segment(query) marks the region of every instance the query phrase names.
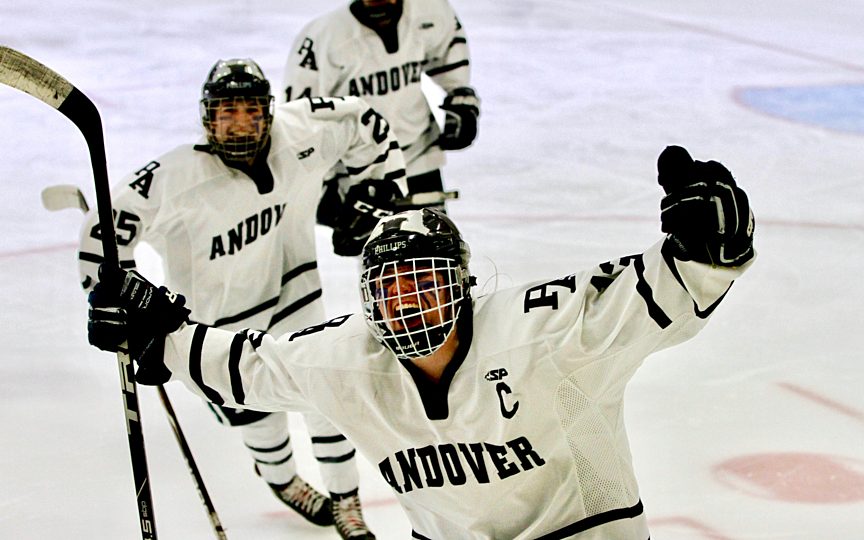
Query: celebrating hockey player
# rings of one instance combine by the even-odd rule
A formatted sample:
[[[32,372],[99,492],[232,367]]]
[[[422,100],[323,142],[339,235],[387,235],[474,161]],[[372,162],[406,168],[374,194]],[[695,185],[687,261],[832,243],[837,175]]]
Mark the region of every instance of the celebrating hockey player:
[[[460,150],[471,145],[476,136],[480,102],[470,83],[469,51],[464,30],[447,0],[354,0],[349,4],[309,22],[297,36],[287,60],[281,99],[287,101],[308,96],[360,96],[386,118],[402,146],[407,168],[409,195],[426,194],[427,201],[414,205],[406,204],[403,209],[431,206],[444,209],[444,198],[431,195],[443,193],[441,169],[445,162],[444,150]],[[362,242],[352,242],[342,234],[345,221],[341,208],[354,202],[348,192],[352,180],[338,172],[328,180],[318,213],[319,222],[334,228],[334,250],[341,255],[358,255],[362,246]],[[426,75],[447,93],[441,106],[445,113],[444,129],[441,134],[421,85],[421,74]]]
[[[214,327],[235,331],[244,328],[265,330],[275,336],[319,322],[324,316],[320,278],[317,268],[314,231],[315,211],[326,171],[341,162],[368,197],[351,212],[352,234],[365,239],[380,216],[376,207],[404,194],[404,159],[387,123],[360,98],[313,98],[274,107],[269,83],[257,64],[249,59],[218,60],[204,83],[200,108],[206,139],[194,145],[183,145],[150,162],[122,181],[113,192],[120,258],[125,268],[134,268],[133,250],[140,240],[149,243],[162,255],[167,285],[187,296],[193,320]],[[286,415],[234,407],[211,407],[223,423],[238,427],[258,472],[283,502],[317,525],[335,524],[343,538],[374,538],[365,525],[357,493],[358,479],[354,447],[318,413],[304,414],[314,452],[333,503],[297,475]],[[85,288],[91,288],[102,256],[97,213],[92,212],[82,231],[79,259]],[[324,360],[316,355],[306,359],[312,363]]]
[[[379,470],[407,513],[414,538],[483,539],[575,538],[645,540],[650,537],[624,431],[622,402],[626,384],[647,355],[695,336],[754,257],[752,242],[754,223],[747,198],[723,164],[693,160],[682,147],[668,147],[658,159],[658,178],[666,193],[660,206],[664,238],[644,252],[604,263],[591,270],[472,297],[468,247],[450,219],[432,209],[413,210],[381,219],[363,250],[363,314],[342,316],[278,339],[253,330],[234,333],[188,322],[182,300],[152,286],[134,274],[106,266],[91,299],[89,338],[94,345],[110,351],[126,338],[142,373],[157,371],[220,403],[272,410],[288,410],[310,404],[332,421]],[[149,295],[155,299],[145,306],[140,299]]]

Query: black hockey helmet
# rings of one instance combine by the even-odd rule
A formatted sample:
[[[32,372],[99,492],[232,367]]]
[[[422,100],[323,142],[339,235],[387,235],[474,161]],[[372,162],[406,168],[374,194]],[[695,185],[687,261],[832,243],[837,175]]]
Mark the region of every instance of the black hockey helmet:
[[[247,161],[253,159],[267,143],[272,122],[274,99],[271,93],[271,86],[258,64],[249,58],[236,58],[227,60],[218,60],[212,67],[202,88],[202,96],[200,102],[201,116],[210,145],[216,153],[228,161]],[[253,133],[243,133],[239,135],[218,133],[215,125],[216,113],[225,105],[239,101],[255,105],[261,108],[262,116],[256,119],[257,123]]]
[[[381,219],[370,235],[362,254],[361,294],[366,321],[375,338],[403,359],[417,358],[430,355],[440,348],[454,329],[464,302],[470,302],[470,288],[473,281],[468,268],[471,253],[454,223],[440,211],[429,208],[402,212]],[[403,287],[393,282],[398,280],[408,284]]]

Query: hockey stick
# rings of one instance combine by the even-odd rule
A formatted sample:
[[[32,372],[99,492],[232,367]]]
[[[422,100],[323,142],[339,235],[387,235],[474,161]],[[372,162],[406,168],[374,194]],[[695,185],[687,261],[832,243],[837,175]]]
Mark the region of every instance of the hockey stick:
[[[228,540],[225,532],[205,485],[190,448],[180,426],[179,421],[163,385],[159,384],[158,392],[174,434],[194,481],[200,497],[207,511],[216,536],[220,540]],[[42,204],[48,211],[57,211],[70,208],[76,208],[85,213],[89,211],[89,205],[84,195],[76,185],[63,184],[46,187],[41,193]]]
[[[51,211],[57,211],[69,208],[77,208],[86,214],[89,210],[89,205],[80,189],[77,186],[66,184],[55,185],[44,188],[41,194],[41,200],[45,209]]]
[[[57,73],[22,53],[0,45],[0,82],[29,94],[56,109],[73,122],[85,138],[88,148],[93,172],[105,263],[119,266],[111,202],[101,118],[97,109],[90,99]],[[134,373],[126,342],[117,353],[131,462],[136,494],[142,540],[153,540],[157,539],[150,486]]]
[[[176,415],[163,385],[158,385],[158,392],[167,414],[178,444],[186,460],[187,465],[196,485],[200,497],[206,508],[215,533],[219,540],[227,540],[227,536],[207,491],[202,477],[192,456],[191,450],[181,429]]]
[[[423,192],[412,194],[405,198],[394,201],[397,207],[414,206],[427,206],[431,205],[442,204],[446,201],[452,199],[459,199],[459,191],[433,191],[431,192]]]

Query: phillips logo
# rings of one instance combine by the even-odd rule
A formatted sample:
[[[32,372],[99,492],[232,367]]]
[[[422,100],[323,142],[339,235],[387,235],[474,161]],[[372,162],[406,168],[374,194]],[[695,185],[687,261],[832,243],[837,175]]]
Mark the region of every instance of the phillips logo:
[[[401,241],[393,242],[383,245],[375,246],[374,251],[375,255],[377,255],[388,252],[393,251],[397,251],[403,249],[407,247],[407,241]]]

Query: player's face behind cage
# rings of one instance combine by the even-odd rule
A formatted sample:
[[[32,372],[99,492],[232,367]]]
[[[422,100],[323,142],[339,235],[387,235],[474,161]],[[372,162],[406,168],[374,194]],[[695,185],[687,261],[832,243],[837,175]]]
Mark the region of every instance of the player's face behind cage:
[[[430,355],[440,348],[454,329],[463,296],[459,267],[455,261],[445,258],[428,257],[408,259],[403,261],[387,262],[366,269],[361,279],[364,310],[371,323],[370,327],[378,340],[382,342],[400,358],[407,359],[418,358]]]
[[[202,102],[205,126],[211,148],[218,154],[229,161],[252,161],[266,143],[271,125],[270,99],[266,97],[224,97],[208,99]]]

